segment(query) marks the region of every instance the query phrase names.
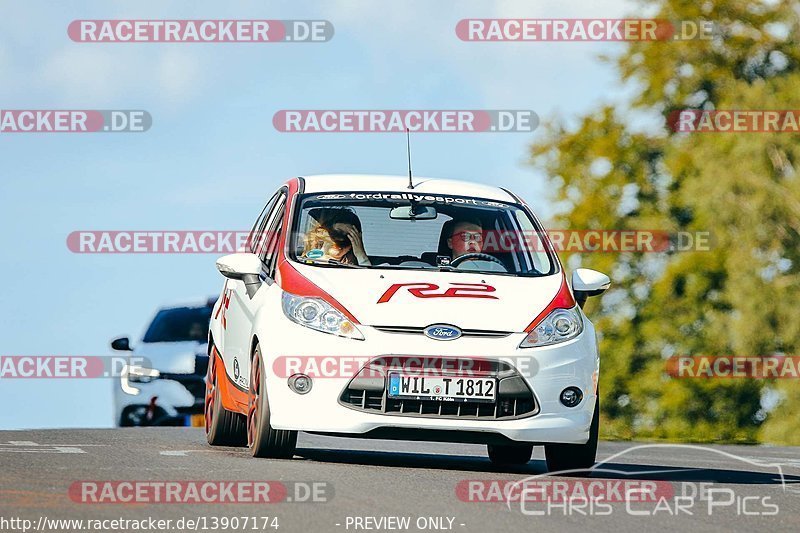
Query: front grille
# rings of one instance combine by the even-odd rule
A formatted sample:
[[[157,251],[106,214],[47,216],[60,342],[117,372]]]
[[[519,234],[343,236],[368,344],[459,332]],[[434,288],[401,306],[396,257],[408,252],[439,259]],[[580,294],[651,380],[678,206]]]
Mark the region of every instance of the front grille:
[[[534,395],[523,378],[512,366],[504,362],[458,358],[442,358],[423,360],[405,357],[388,357],[373,360],[361,370],[357,376],[350,381],[340,397],[340,403],[346,407],[365,412],[399,416],[487,420],[508,420],[532,416],[538,413],[539,408]],[[433,363],[434,366],[426,367],[426,362],[446,361],[447,375],[463,375],[468,369],[471,375],[482,377],[494,377],[498,379],[496,402],[424,400],[389,398],[385,387],[389,371],[409,368],[406,364],[410,359],[422,365],[415,368],[417,372],[426,368],[430,370],[443,363]]]
[[[489,330],[469,329],[462,329],[462,337],[498,338],[503,338],[508,336],[513,332]],[[425,327],[397,326],[372,326],[377,330],[388,333],[409,334],[424,334]]]

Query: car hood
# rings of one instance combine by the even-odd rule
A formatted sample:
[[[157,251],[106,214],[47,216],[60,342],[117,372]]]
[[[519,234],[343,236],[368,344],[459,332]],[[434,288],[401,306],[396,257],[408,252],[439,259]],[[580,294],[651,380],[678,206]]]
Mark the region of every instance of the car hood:
[[[139,362],[142,366],[152,368],[164,373],[193,373],[195,369],[195,359],[197,355],[205,356],[207,352],[207,344],[194,341],[184,342],[167,342],[147,343],[141,342],[134,347],[131,357],[137,357],[145,359]]]
[[[295,268],[305,277],[338,301],[362,324],[370,326],[391,326],[422,327],[440,323],[454,325],[462,329],[473,329],[516,332],[522,332],[531,322],[558,294],[563,278],[561,273],[539,277],[521,277],[472,273],[408,270],[332,268],[296,264]]]

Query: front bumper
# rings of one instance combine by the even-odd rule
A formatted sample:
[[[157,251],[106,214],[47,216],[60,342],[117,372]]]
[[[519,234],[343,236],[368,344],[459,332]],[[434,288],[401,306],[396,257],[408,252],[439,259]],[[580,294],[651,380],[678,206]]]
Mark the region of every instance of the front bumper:
[[[458,440],[456,431],[487,436],[487,442],[494,436],[520,442],[581,444],[587,442],[595,405],[599,363],[594,328],[584,316],[584,330],[576,339],[549,347],[517,349],[525,334],[515,333],[503,338],[462,338],[447,342],[433,340],[421,335],[386,332],[360,325],[365,341],[345,339],[311,330],[287,321],[281,324],[281,335],[268,337],[271,342],[260,344],[266,364],[267,393],[271,412],[271,424],[274,428],[355,436],[379,433],[382,438],[403,437],[416,429],[427,434],[426,440],[436,440],[435,434],[441,435],[441,440]],[[340,401],[343,392],[360,368],[353,365],[352,361],[381,357],[414,356],[422,358],[477,358],[500,361],[511,365],[526,382],[535,397],[538,410],[529,416],[511,419],[471,419],[467,417],[447,418],[434,416],[394,415],[366,412],[343,405]],[[338,371],[314,378],[311,391],[301,396],[288,388],[288,373],[281,363],[289,357],[327,359],[336,358],[344,362]],[[566,387],[579,387],[584,393],[582,402],[574,408],[565,407],[558,399]]]

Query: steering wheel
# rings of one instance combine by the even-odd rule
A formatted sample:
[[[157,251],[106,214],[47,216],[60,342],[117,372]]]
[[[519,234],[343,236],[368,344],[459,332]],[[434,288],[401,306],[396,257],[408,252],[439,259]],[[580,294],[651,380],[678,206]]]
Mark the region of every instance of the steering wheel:
[[[468,253],[463,255],[462,255],[451,261],[450,266],[456,267],[462,262],[468,260],[481,260],[488,261],[496,263],[500,265],[506,270],[505,264],[497,258],[491,255],[483,253]]]

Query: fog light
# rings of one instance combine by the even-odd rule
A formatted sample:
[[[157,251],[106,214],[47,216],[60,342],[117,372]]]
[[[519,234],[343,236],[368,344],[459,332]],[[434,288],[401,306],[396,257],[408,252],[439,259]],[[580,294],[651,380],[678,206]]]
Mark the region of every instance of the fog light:
[[[289,378],[288,384],[290,388],[295,392],[302,395],[307,393],[311,390],[312,386],[312,379],[308,376],[304,374],[295,374]]]
[[[577,406],[582,401],[583,395],[582,391],[576,387],[568,387],[561,392],[560,399],[561,403],[566,406],[571,408]]]

